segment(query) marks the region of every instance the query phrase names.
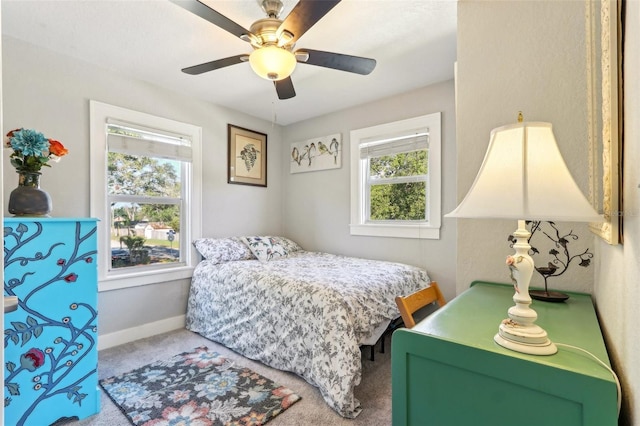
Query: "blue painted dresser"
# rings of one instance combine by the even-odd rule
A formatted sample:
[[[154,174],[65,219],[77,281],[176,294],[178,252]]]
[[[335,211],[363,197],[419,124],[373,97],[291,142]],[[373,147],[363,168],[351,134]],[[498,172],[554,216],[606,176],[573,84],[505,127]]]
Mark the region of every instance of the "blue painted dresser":
[[[4,219],[4,296],[18,296],[19,304],[17,310],[5,314],[4,348],[5,424],[43,426],[91,416],[99,411],[99,398],[97,368],[97,236],[96,219],[24,218],[16,217]]]

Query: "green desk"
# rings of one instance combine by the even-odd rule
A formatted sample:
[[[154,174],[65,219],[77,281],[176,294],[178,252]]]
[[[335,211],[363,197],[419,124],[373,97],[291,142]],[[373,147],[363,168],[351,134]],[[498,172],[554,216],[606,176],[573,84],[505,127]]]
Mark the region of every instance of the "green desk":
[[[512,306],[513,286],[504,284],[474,282],[470,288],[410,330],[401,328],[393,333],[392,344],[392,417],[394,426],[428,425],[547,426],[591,425],[596,426],[617,425],[617,393],[615,381],[611,373],[586,354],[559,345],[557,355],[537,356],[518,353],[499,346],[493,340],[501,320],[507,317],[507,309]],[[591,298],[588,294],[572,293],[570,299],[564,303],[533,302],[532,307],[538,314],[537,324],[544,328],[553,342],[580,347],[590,352],[609,365],[609,361]]]

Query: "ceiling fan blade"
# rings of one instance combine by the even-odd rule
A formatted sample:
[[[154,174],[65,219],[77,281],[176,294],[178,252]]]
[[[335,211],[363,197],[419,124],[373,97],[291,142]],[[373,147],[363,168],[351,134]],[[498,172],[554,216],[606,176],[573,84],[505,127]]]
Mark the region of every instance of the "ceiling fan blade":
[[[244,54],[225,58],[201,64],[189,67],[182,69],[182,72],[192,75],[197,75],[214,70],[247,61],[248,59],[248,55]]]
[[[290,43],[295,43],[299,38],[334,7],[341,1],[339,0],[300,0],[281,24],[278,30],[279,35],[285,30],[294,36]]]
[[[292,78],[288,77],[278,81],[274,81],[275,88],[279,99],[283,100],[292,98],[296,96],[296,93],[291,79]]]
[[[169,0],[173,3],[187,10],[238,37],[250,35],[250,31],[238,24],[201,2],[196,0]]]
[[[297,55],[307,53],[309,58],[305,61],[301,60],[298,62],[344,71],[355,73],[363,75],[367,75],[372,72],[376,65],[376,60],[368,58],[329,52],[309,49],[301,49],[295,52]]]

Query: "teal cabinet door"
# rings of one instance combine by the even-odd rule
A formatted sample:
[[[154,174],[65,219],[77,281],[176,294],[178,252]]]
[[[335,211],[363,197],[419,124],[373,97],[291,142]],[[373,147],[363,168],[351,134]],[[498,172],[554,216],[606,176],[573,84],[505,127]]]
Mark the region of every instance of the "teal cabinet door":
[[[97,371],[97,246],[96,223],[95,219],[7,218],[4,222],[4,296],[18,296],[18,309],[5,315],[4,348],[5,424],[42,426],[90,416],[99,411],[99,399]]]

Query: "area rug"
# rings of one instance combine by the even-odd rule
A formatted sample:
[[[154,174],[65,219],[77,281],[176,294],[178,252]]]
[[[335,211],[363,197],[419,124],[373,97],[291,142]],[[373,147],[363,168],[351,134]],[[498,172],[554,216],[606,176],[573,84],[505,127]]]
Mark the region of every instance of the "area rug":
[[[287,388],[281,386],[249,369],[234,365],[233,361],[209,351],[207,347],[200,347],[191,352],[186,352],[175,356],[168,360],[153,363],[120,375],[100,380],[100,384],[107,394],[135,426],[193,425],[200,426],[229,425],[263,425],[298,401],[300,397]]]

